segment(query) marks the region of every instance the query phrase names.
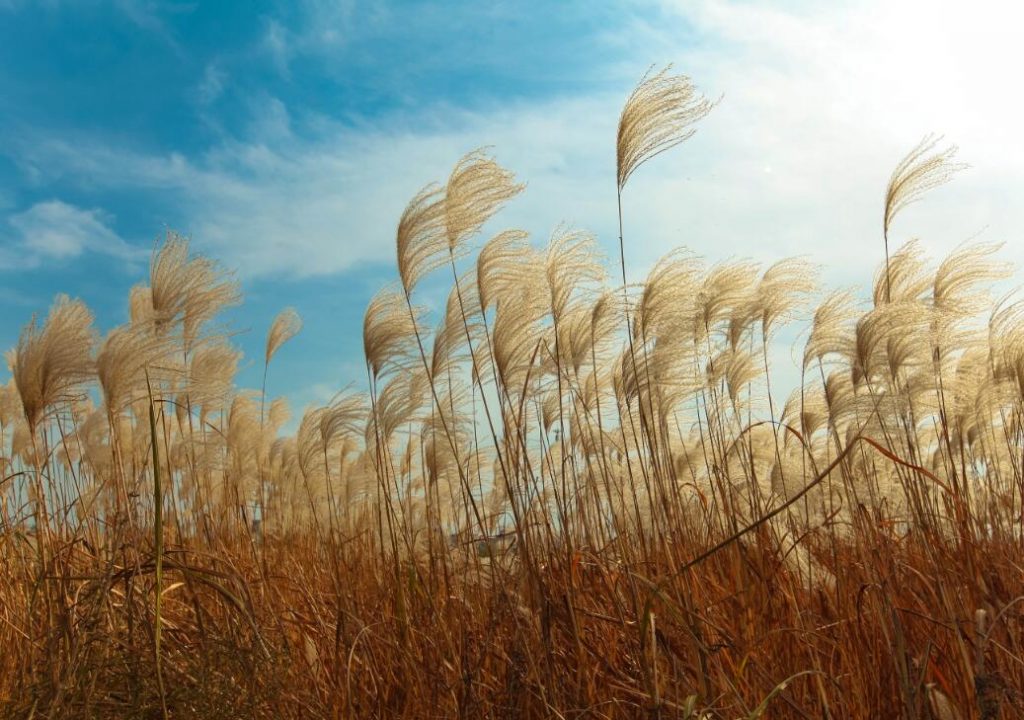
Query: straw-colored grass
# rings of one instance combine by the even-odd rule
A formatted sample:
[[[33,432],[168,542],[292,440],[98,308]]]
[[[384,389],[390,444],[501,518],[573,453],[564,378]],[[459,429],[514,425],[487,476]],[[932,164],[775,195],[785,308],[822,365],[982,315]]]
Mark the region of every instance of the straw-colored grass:
[[[132,289],[130,322],[99,340],[84,304],[59,297],[45,323],[30,323],[9,358],[13,379],[0,392],[0,717],[348,717],[1011,718],[1024,703],[1024,502],[1024,304],[991,298],[992,285],[1005,276],[995,248],[971,246],[934,265],[914,243],[888,254],[889,228],[899,210],[957,169],[926,141],[900,164],[889,187],[878,246],[880,270],[864,294],[822,293],[808,264],[786,259],[766,268],[745,260],[711,264],[683,250],[667,255],[640,284],[625,286],[627,235],[621,231],[619,269],[607,265],[593,236],[561,227],[542,249],[517,230],[479,237],[522,186],[486,152],[459,159],[449,180],[417,193],[397,224],[397,284],[371,299],[365,318],[366,389],[305,410],[294,436],[282,436],[288,407],[265,393],[285,343],[302,344],[299,315],[287,310],[270,323],[260,392],[234,386],[240,356],[215,319],[239,298],[235,282],[173,234],[153,255],[148,283]],[[618,217],[628,219],[627,180],[644,162],[685,140],[711,108],[686,79],[665,71],[644,79],[625,105],[618,136]],[[805,329],[801,385],[787,397],[770,356],[779,329],[793,322]],[[434,317],[416,300],[421,279],[442,272],[451,276],[451,294]]]

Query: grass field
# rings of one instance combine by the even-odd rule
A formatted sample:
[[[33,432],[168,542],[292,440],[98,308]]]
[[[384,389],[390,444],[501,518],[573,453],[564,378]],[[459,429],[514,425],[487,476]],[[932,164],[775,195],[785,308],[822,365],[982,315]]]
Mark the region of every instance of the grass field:
[[[955,152],[927,139],[896,166],[880,211],[877,276],[861,293],[825,292],[804,261],[709,263],[683,249],[661,259],[641,283],[627,283],[628,181],[647,161],[687,139],[712,107],[684,77],[666,71],[645,77],[624,104],[617,141],[620,258],[609,263],[587,233],[560,228],[542,248],[516,230],[480,235],[523,186],[486,152],[459,159],[448,179],[415,195],[396,225],[397,281],[370,300],[364,322],[365,388],[304,411],[294,436],[284,436],[288,406],[264,391],[277,349],[301,332],[300,317],[286,309],[269,325],[263,389],[242,390],[233,383],[240,358],[217,316],[241,297],[228,273],[172,233],[153,254],[148,279],[130,292],[130,322],[99,337],[82,302],[58,297],[45,320],[31,322],[8,357],[13,378],[0,392],[0,717],[307,717],[1015,718],[1024,704],[1024,305],[993,290],[1010,277],[996,247],[971,245],[934,262],[915,244],[890,248],[889,231],[901,210],[956,173]],[[799,387],[790,394],[771,353],[784,326],[803,329]],[[429,313],[417,287],[432,273],[451,277],[451,293]]]

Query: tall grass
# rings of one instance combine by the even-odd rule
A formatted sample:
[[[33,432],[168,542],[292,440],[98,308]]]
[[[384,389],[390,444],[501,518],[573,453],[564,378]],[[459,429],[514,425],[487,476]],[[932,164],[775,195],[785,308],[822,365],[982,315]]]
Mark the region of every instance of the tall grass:
[[[98,340],[84,304],[59,297],[45,323],[30,322],[9,359],[13,378],[0,392],[0,573],[0,715],[12,717],[800,717],[1009,718],[1024,701],[1022,515],[1024,503],[1024,304],[990,296],[1006,273],[994,246],[966,246],[934,265],[915,242],[889,252],[890,227],[899,210],[959,168],[928,139],[898,165],[885,197],[881,268],[865,296],[819,292],[813,268],[801,261],[707,263],[684,249],[668,254],[641,283],[626,284],[626,181],[644,162],[684,141],[712,107],[685,78],[665,71],[644,78],[622,111],[617,146],[621,283],[615,283],[592,235],[561,227],[541,249],[516,229],[479,237],[523,186],[483,150],[461,158],[446,182],[426,187],[406,207],[396,233],[398,282],[369,301],[363,332],[368,387],[305,410],[294,436],[282,436],[288,406],[266,395],[271,359],[302,327],[294,311],[283,312],[269,327],[260,391],[235,387],[239,354],[215,319],[240,297],[232,278],[172,233],[154,253],[147,283],[131,290],[129,322]],[[799,387],[786,398],[770,358],[780,328],[793,322],[806,330]],[[435,315],[420,305],[419,281],[441,271],[451,276],[451,294]]]

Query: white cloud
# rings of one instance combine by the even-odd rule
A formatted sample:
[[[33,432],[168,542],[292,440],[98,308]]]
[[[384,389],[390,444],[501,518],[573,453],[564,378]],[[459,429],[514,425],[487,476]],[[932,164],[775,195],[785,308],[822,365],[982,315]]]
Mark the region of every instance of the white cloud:
[[[679,65],[713,93],[725,93],[722,102],[690,147],[708,161],[688,191],[676,176],[647,183],[651,176],[639,177],[646,213],[694,198],[693,241],[698,247],[761,255],[805,253],[834,268],[831,276],[862,280],[880,256],[881,197],[891,168],[924,134],[936,130],[961,146],[961,158],[975,167],[900,218],[895,231],[899,237],[921,234],[928,247],[940,254],[987,226],[984,238],[1013,241],[1024,229],[1024,212],[1010,199],[1024,189],[1024,173],[1015,136],[1024,119],[1021,96],[1005,89],[1016,86],[1016,69],[1024,64],[1024,53],[1007,28],[1018,27],[1020,10],[995,2],[966,5],[943,2],[873,2],[816,4],[786,12],[762,3],[718,2],[664,2],[702,42],[678,55]],[[673,27],[664,27],[642,33],[648,52],[671,55]],[[1007,248],[1006,256],[1024,259],[1020,249]]]
[[[228,77],[227,73],[217,62],[212,62],[207,64],[204,70],[203,76],[196,88],[196,97],[201,105],[209,105],[215,102],[220,98],[224,91]]]
[[[1018,134],[1024,120],[1016,73],[1024,64],[1024,49],[1015,38],[1022,11],[994,0],[964,5],[947,1],[809,3],[779,9],[766,3],[710,0],[662,0],[656,21],[649,0],[634,0],[632,17],[600,39],[600,48],[614,48],[617,59],[606,76],[639,78],[649,64],[672,61],[720,103],[692,140],[639,170],[625,194],[627,260],[634,277],[674,246],[686,245],[712,261],[746,255],[767,262],[799,253],[822,265],[828,283],[864,286],[883,257],[881,223],[883,191],[892,167],[926,132],[943,132],[974,168],[899,216],[893,243],[917,236],[938,256],[984,229],[983,239],[1008,242],[1002,256],[1024,265],[1024,203],[1024,167]],[[469,111],[436,105],[385,124],[344,127],[309,118],[270,95],[254,95],[245,140],[227,141],[204,155],[152,154],[94,141],[32,140],[19,151],[19,164],[41,187],[51,180],[78,181],[93,191],[155,191],[171,214],[152,217],[153,234],[166,225],[192,236],[197,247],[237,269],[244,278],[339,274],[370,262],[393,263],[395,225],[405,203],[424,183],[443,179],[461,154],[485,144],[529,186],[499,218],[498,225],[525,227],[541,241],[561,221],[596,232],[608,254],[611,273],[617,260],[614,142],[618,113],[629,88],[626,82],[613,93],[579,92],[541,102],[511,101]],[[0,248],[0,267],[87,252],[127,253],[105,214],[51,200],[10,220],[19,234],[14,248]],[[287,76],[296,53],[311,53],[344,40],[344,15],[336,22],[294,30],[268,19],[262,46]],[[324,402],[334,390],[338,374],[359,378],[358,368],[337,370],[295,395],[297,416],[306,402]],[[202,84],[212,101],[221,93],[225,80],[211,64]],[[781,343],[772,357],[782,365],[788,352]],[[315,126],[316,139],[303,138]]]
[[[169,31],[161,18],[162,7],[159,0],[116,0],[114,4],[130,21],[141,29],[150,31],[170,39]]]
[[[297,0],[288,7],[297,20],[288,26],[276,18],[270,17],[265,20],[260,49],[269,56],[276,68],[286,77],[289,73],[291,60],[297,54],[314,54],[328,52],[346,44],[352,34],[357,30],[355,26],[356,9],[354,0]],[[382,3],[364,9],[361,17],[363,21],[378,22],[388,11],[386,4]],[[367,28],[362,26],[359,30],[365,32]]]
[[[262,146],[269,145],[278,145],[292,140],[291,117],[286,105],[280,99],[262,93],[250,99],[249,104],[252,119],[248,125],[248,140],[250,144]]]
[[[289,32],[278,20],[268,19],[265,25],[262,41],[262,50],[268,54],[278,71],[285,75],[288,74],[292,51]]]
[[[127,260],[137,259],[142,253],[125,242],[109,225],[113,218],[98,209],[82,209],[58,200],[50,200],[35,204],[25,211],[9,216],[8,223],[18,236],[15,242],[0,255],[0,267],[32,267],[46,260],[67,260],[76,258],[86,252],[98,253]]]
[[[975,168],[901,216],[895,229],[896,242],[919,233],[934,252],[942,253],[986,227],[984,239],[1015,241],[1024,228],[1024,210],[1016,200],[1024,185],[1016,134],[1024,119],[1014,76],[1024,57],[1011,32],[1017,19],[993,1],[975,5],[876,2],[812,5],[783,11],[757,2],[663,2],[667,16],[654,25],[644,19],[651,8],[645,2],[621,31],[637,78],[651,61],[672,59],[710,95],[725,97],[691,141],[640,170],[626,190],[627,258],[636,272],[673,247],[685,244],[712,260],[743,254],[767,261],[801,253],[827,267],[830,281],[865,283],[881,257],[881,197],[891,168],[926,132],[943,131]],[[613,144],[619,107],[629,88],[612,95],[581,95],[535,103],[511,102],[471,112],[434,107],[396,126],[322,127],[316,140],[298,138],[287,106],[270,97],[254,100],[254,122],[247,142],[228,142],[201,158],[141,155],[110,147],[42,143],[33,165],[68,168],[95,185],[152,187],[178,194],[182,214],[157,220],[193,235],[196,244],[249,276],[339,273],[360,263],[392,260],[394,226],[405,202],[424,182],[443,179],[458,156],[485,143],[530,186],[500,219],[503,224],[521,226],[543,236],[562,219],[597,233],[612,256],[616,251]],[[267,35],[287,66],[287,38],[270,22]],[[1007,247],[1004,256],[1024,261],[1024,245]]]
[[[458,156],[489,142],[498,158],[531,184],[525,199],[517,201],[502,220],[546,233],[564,218],[586,226],[595,207],[608,211],[610,183],[601,180],[613,175],[613,153],[606,140],[614,135],[614,98],[560,101],[539,107],[508,108],[481,114],[444,112],[420,117],[423,130],[336,130],[323,140],[306,144],[291,136],[284,107],[271,99],[257,135],[267,140],[225,144],[201,159],[191,160],[180,155],[152,156],[89,143],[43,142],[31,147],[30,165],[41,168],[61,168],[64,173],[86,179],[92,188],[132,187],[178,194],[182,208],[180,216],[154,219],[193,236],[196,244],[249,276],[284,274],[310,275],[340,272],[364,262],[390,261],[393,257],[393,231],[405,203],[422,185],[445,177]],[[604,152],[594,153],[594,137],[600,137]]]

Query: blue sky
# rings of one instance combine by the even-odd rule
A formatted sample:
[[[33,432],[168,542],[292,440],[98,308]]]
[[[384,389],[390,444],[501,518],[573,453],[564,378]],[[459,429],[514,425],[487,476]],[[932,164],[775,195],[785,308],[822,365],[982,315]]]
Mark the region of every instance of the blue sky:
[[[621,101],[649,65],[672,62],[721,104],[689,144],[644,169],[626,191],[630,266],[638,274],[670,248],[685,244],[711,260],[740,255],[767,261],[801,253],[822,265],[828,282],[861,285],[880,257],[879,218],[885,181],[895,161],[927,132],[944,132],[974,169],[907,214],[896,234],[921,238],[939,255],[980,231],[983,239],[1007,242],[1006,258],[1024,261],[1020,127],[1024,120],[1013,69],[1024,65],[1014,31],[1022,18],[995,0],[965,9],[958,3],[661,1],[585,2],[372,2],[334,0],[186,2],[178,0],[0,0],[0,347],[10,347],[33,312],[44,313],[58,291],[81,297],[93,308],[102,331],[126,319],[127,290],[143,279],[154,240],[170,227],[239,275],[247,301],[229,317],[250,363],[239,380],[256,386],[265,328],[279,308],[294,305],[305,320],[305,331],[281,352],[270,390],[291,397],[295,411],[362,377],[360,324],[367,300],[393,277],[393,230],[403,205],[420,186],[443,177],[462,154],[484,144],[529,185],[526,194],[510,205],[499,224],[526,228],[540,244],[560,221],[595,232],[610,254],[614,248],[614,130]]]

